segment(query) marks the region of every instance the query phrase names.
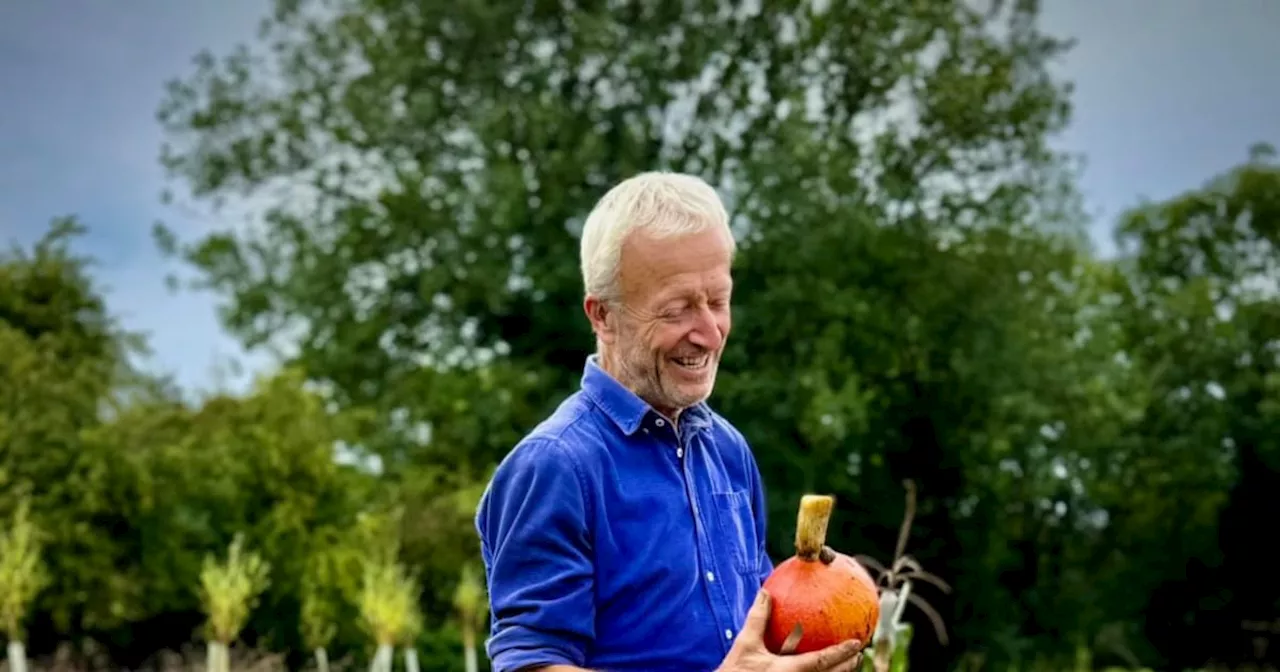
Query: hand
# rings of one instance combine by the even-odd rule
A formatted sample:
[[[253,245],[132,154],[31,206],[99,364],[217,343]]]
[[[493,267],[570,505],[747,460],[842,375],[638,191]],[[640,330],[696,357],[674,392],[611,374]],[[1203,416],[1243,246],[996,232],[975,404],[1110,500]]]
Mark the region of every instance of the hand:
[[[862,643],[856,640],[848,641],[820,650],[798,655],[774,655],[764,646],[763,635],[771,609],[771,600],[767,592],[761,588],[746,618],[744,626],[717,672],[856,672],[861,664]],[[782,653],[786,654],[795,649],[801,639],[793,634],[783,645]]]

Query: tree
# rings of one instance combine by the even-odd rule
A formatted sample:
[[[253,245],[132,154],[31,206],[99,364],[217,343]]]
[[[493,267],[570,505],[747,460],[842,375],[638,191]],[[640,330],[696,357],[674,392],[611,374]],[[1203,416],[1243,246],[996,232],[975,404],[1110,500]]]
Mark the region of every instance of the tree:
[[[269,584],[269,567],[256,552],[243,550],[243,538],[237,535],[230,545],[225,563],[217,561],[212,555],[206,557],[200,576],[200,594],[202,605],[207,616],[207,669],[213,672],[230,672],[229,646],[240,634],[261,593]]]
[[[406,647],[406,663],[411,667],[416,664],[416,649],[414,642],[422,625],[422,616],[419,605],[420,583],[414,573],[400,561],[400,544],[395,523],[400,514],[396,511],[393,515],[367,518],[363,533],[368,541],[361,562],[362,581],[359,589],[358,602],[362,624],[377,649],[370,666],[370,672],[391,672],[394,650],[398,644]]]
[[[1280,276],[1276,253],[1280,237],[1280,169],[1269,146],[1255,146],[1248,161],[1202,186],[1165,201],[1134,209],[1122,221],[1117,237],[1126,252],[1129,312],[1127,352],[1150,371],[1151,403],[1137,428],[1146,449],[1136,455],[1127,482],[1149,481],[1139,496],[1157,500],[1130,514],[1131,533],[1148,545],[1143,565],[1134,565],[1133,584],[1151,587],[1146,613],[1146,633],[1171,667],[1201,666],[1212,660],[1234,667],[1253,660],[1252,634],[1241,623],[1272,620],[1280,607],[1280,582],[1266,563],[1258,526],[1280,514],[1275,494],[1280,482],[1280,416],[1276,415],[1279,373],[1280,307],[1275,288]],[[1141,567],[1157,580],[1138,576]]]
[[[0,256],[0,421],[0,515],[8,519],[26,495],[31,522],[44,531],[44,555],[49,583],[33,605],[29,641],[34,650],[47,645],[50,630],[97,629],[119,623],[123,602],[133,595],[135,577],[120,569],[123,543],[112,536],[87,533],[97,525],[107,529],[121,522],[112,506],[118,480],[115,456],[85,445],[83,440],[128,399],[164,393],[165,387],[144,379],[132,370],[129,356],[144,353],[140,339],[120,329],[87,271],[91,261],[73,254],[70,246],[86,229],[74,218],[54,219],[45,234],[28,251],[17,247]]]
[[[26,672],[23,624],[28,617],[33,598],[44,588],[48,578],[41,556],[39,530],[33,526],[28,516],[28,501],[21,501],[11,523],[0,531],[0,596],[0,629],[8,642],[8,667],[16,672]]]
[[[484,618],[482,612],[487,610],[487,603],[485,599],[483,578],[473,562],[462,567],[460,579],[455,590],[454,605],[457,611],[458,626],[461,631],[466,672],[478,672],[476,632],[483,627]]]

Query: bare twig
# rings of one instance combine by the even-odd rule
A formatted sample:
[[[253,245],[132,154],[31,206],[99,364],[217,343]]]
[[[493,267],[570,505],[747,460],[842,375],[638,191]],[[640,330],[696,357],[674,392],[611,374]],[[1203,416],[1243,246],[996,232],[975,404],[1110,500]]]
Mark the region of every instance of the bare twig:
[[[916,506],[916,489],[913,481],[908,479],[903,482],[907,492],[906,497],[906,504],[903,522],[901,526],[898,541],[894,555],[895,563],[904,556],[906,544],[908,540],[910,529],[914,518]]]

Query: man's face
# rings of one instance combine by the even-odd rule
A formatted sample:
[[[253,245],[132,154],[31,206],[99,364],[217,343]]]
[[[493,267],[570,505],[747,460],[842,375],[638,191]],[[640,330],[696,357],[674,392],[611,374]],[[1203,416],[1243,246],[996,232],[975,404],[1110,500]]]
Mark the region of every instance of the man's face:
[[[633,234],[623,245],[620,267],[621,304],[606,309],[612,313],[597,328],[607,346],[605,366],[657,410],[673,418],[681,410],[703,401],[712,393],[719,362],[732,323],[730,317],[732,244],[726,231],[712,228],[697,234],[666,240],[655,240],[642,233]]]

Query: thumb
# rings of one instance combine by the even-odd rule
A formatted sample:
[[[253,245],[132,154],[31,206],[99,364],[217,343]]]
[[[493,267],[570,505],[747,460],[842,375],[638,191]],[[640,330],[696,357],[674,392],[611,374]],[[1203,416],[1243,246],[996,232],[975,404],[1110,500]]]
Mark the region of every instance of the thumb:
[[[771,612],[771,597],[765,589],[761,588],[758,592],[755,601],[746,616],[744,624],[739,635],[754,639],[762,638]]]

